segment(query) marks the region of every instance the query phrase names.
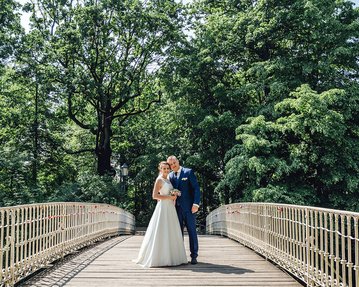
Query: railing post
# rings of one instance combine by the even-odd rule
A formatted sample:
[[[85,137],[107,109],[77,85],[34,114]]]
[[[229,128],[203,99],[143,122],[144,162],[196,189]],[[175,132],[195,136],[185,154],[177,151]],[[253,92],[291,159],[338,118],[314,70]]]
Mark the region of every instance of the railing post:
[[[267,213],[267,207],[268,206],[264,205],[264,219],[265,217],[264,224],[264,234],[265,248],[264,246],[265,252],[265,257],[267,261],[268,259],[268,230]]]
[[[306,220],[306,249],[307,273],[307,286],[310,286],[309,282],[310,270],[310,239],[309,232],[310,234],[309,221],[309,213],[308,208],[305,208]]]
[[[354,217],[354,234],[356,241],[355,239],[354,247],[355,257],[354,261],[355,279],[355,283],[356,287],[359,287],[359,244],[358,240],[359,236],[359,226],[358,222],[359,220],[357,216],[355,219]]]
[[[15,212],[12,208],[10,211],[11,221],[10,219],[11,224],[11,228],[10,247],[10,268],[11,280],[11,284],[14,285],[15,283],[15,265],[14,267],[15,261],[15,230],[16,226],[15,221]]]
[[[65,213],[66,208],[66,204],[64,204],[62,205],[61,218],[60,223],[60,227],[62,231],[61,233],[62,239],[61,238],[62,246],[61,250],[62,248],[61,254],[62,252],[61,256],[64,257],[65,253],[66,240],[66,227],[65,229],[66,223],[65,224],[66,218],[66,211]]]
[[[5,223],[4,216],[4,211],[1,210],[0,213],[0,229],[1,227],[0,234],[0,280],[3,280],[4,275],[3,272],[3,268],[4,244],[4,232],[5,226],[4,228]]]

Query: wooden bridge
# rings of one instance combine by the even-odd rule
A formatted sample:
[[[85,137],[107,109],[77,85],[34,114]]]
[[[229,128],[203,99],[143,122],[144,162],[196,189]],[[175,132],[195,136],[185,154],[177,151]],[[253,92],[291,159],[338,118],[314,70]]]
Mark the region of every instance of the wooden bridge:
[[[0,265],[1,286],[84,286],[302,286],[338,286],[359,287],[359,247],[358,226],[359,214],[342,211],[290,205],[252,203],[234,204],[220,207],[207,216],[206,235],[199,236],[200,252],[198,265],[183,265],[175,267],[143,268],[133,262],[138,253],[143,236],[134,234],[134,216],[119,208],[102,204],[52,203],[9,207],[0,209],[0,254],[2,258]],[[188,238],[184,238],[188,255]]]
[[[143,268],[132,262],[138,253],[143,236],[123,236],[114,238],[100,244],[74,257],[62,264],[60,263],[54,268],[39,274],[19,286],[87,286],[117,286],[121,287],[134,286],[263,286],[302,286],[290,276],[255,253],[234,241],[227,238],[210,235],[199,236],[200,252],[199,263],[195,265],[188,264],[176,267]],[[187,242],[189,238],[185,238],[187,254],[189,254]]]

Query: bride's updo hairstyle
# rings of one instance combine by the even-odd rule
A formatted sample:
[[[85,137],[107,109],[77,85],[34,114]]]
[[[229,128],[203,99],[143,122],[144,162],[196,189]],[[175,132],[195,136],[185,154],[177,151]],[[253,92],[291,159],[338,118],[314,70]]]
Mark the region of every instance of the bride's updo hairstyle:
[[[161,166],[162,164],[167,165],[170,169],[170,165],[166,162],[168,161],[161,161],[158,165],[158,170],[160,171],[161,170]]]
[[[161,166],[163,165],[167,165],[170,169],[170,165],[166,162],[168,161],[161,161],[158,165],[159,174],[161,174]]]

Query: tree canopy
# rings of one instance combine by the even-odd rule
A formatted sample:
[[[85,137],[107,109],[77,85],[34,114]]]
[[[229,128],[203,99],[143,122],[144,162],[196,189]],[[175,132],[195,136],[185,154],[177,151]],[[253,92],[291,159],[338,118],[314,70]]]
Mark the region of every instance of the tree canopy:
[[[348,0],[277,0],[197,1],[184,5],[172,0],[160,1],[64,0],[30,0],[22,6],[14,1],[0,0],[0,185],[0,206],[49,201],[79,201],[111,203],[127,209],[136,215],[138,225],[147,225],[155,203],[151,197],[158,162],[173,154],[178,156],[182,165],[193,168],[199,180],[202,192],[199,222],[202,227],[209,211],[222,204],[243,201],[260,201],[321,206],[359,211],[357,200],[359,179],[359,104],[359,10]],[[25,32],[20,24],[20,8],[31,14],[29,31]],[[130,168],[129,178],[119,180],[118,167],[126,162]]]

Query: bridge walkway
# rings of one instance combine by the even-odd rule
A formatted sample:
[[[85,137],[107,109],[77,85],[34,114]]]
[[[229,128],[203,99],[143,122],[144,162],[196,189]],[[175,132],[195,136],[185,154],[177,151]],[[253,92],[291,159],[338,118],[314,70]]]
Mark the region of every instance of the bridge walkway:
[[[184,265],[175,267],[143,268],[132,261],[137,255],[144,236],[138,235],[133,236],[120,236],[98,243],[75,254],[68,256],[44,271],[40,272],[28,280],[16,286],[69,286],[73,287],[82,286],[86,287],[99,286],[120,287],[132,286],[206,286],[289,286],[302,286],[299,282],[251,250],[236,242],[224,237],[213,235],[199,235],[200,252],[197,265]],[[185,235],[185,242],[187,254],[189,253],[188,239]]]

